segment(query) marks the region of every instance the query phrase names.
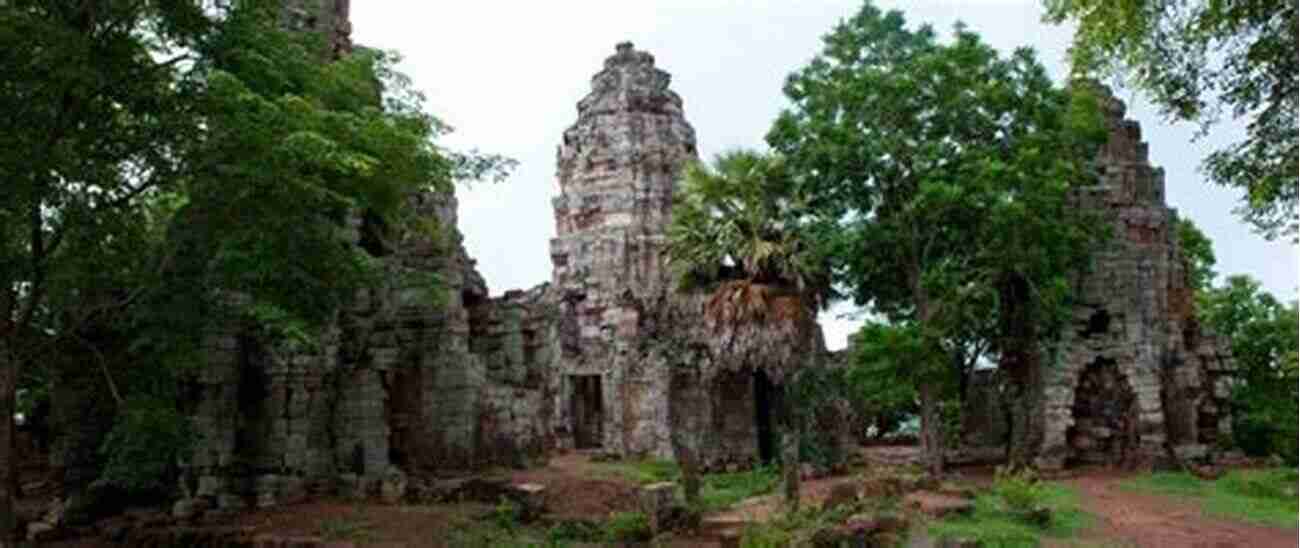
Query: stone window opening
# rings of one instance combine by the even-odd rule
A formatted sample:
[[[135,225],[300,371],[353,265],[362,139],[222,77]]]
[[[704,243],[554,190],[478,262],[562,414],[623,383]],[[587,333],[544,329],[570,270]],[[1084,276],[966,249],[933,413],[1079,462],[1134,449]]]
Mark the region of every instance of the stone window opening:
[[[1111,315],[1104,309],[1100,309],[1089,316],[1085,330],[1081,332],[1081,336],[1086,338],[1096,335],[1103,335],[1109,332],[1111,321]]]

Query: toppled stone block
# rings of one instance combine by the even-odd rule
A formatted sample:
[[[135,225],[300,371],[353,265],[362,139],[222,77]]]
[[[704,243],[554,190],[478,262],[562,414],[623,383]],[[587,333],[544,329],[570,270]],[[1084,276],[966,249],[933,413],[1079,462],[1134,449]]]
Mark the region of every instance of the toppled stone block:
[[[832,486],[831,490],[827,497],[823,502],[822,507],[824,511],[858,503],[859,494],[857,486],[852,483],[840,483]]]
[[[968,514],[973,508],[973,502],[967,499],[926,491],[920,491],[906,495],[903,500],[903,505],[935,518],[941,518],[952,515]]]
[[[843,523],[817,531],[812,537],[812,545],[816,547],[839,548],[844,546],[857,547],[882,546],[895,546],[895,541],[908,526],[906,519],[896,512],[879,512],[881,513],[858,514],[851,517]]]
[[[542,515],[546,511],[545,497],[546,489],[544,485],[533,483],[523,483],[510,486],[512,498],[520,504],[524,521],[530,521]]]
[[[676,488],[676,484],[672,482],[660,482],[641,487],[639,494],[639,505],[642,512],[646,515],[650,525],[651,532],[657,534],[664,530],[666,525],[672,521],[672,513]]]
[[[207,499],[198,497],[180,499],[173,504],[172,511],[172,517],[177,520],[184,521],[188,521],[194,519],[199,516],[210,507],[210,503]]]
[[[390,465],[389,469],[382,479],[380,485],[380,496],[382,501],[389,504],[396,504],[401,502],[407,493],[408,485],[407,475],[398,468]]]

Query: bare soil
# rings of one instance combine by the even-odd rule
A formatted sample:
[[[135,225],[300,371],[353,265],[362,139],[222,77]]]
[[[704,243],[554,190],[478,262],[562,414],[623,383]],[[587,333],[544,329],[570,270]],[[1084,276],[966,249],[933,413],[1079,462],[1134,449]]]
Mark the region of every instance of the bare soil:
[[[1257,548],[1294,547],[1298,544],[1297,530],[1272,527],[1204,516],[1195,501],[1122,489],[1119,485],[1133,474],[1094,470],[1065,481],[1079,492],[1083,509],[1097,518],[1095,524],[1083,534],[1082,540],[1097,541],[1103,545],[1154,547],[1218,548],[1241,547]]]
[[[1119,485],[1133,474],[1100,469],[1079,471],[1062,481],[1078,490],[1083,509],[1095,517],[1094,524],[1076,539],[1049,542],[1048,547],[1111,546],[1215,548],[1228,547],[1264,548],[1297,546],[1297,531],[1204,516],[1195,501],[1123,489]],[[302,537],[348,538],[359,546],[396,547],[444,546],[454,529],[487,515],[492,505],[477,503],[426,505],[388,505],[337,500],[318,500],[288,507],[257,511],[238,516],[235,525],[283,538]],[[601,521],[614,512],[636,510],[637,484],[591,464],[587,455],[580,453],[556,454],[544,468],[509,472],[512,482],[543,484],[549,519]],[[729,510],[708,516],[700,535],[677,537],[669,546],[715,546],[725,530],[743,530],[744,524],[768,519],[783,507],[777,494],[748,499]],[[857,480],[856,474],[803,481],[801,503],[807,506],[820,506],[836,485]],[[863,459],[869,467],[899,465],[909,462],[915,449],[891,448],[864,448]],[[953,480],[963,484],[988,484],[992,471],[981,468],[964,468],[957,471]],[[65,548],[102,546],[98,539],[86,538],[56,544]]]

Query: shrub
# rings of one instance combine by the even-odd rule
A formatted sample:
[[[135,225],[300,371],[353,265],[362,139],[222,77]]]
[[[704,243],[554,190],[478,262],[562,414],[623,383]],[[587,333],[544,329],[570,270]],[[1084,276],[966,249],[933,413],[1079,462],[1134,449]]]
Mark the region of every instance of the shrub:
[[[640,512],[621,512],[612,514],[605,527],[606,540],[610,542],[643,541],[651,540],[652,536],[647,516]]]
[[[1032,469],[1026,468],[1018,471],[1007,469],[999,470],[993,488],[993,493],[1005,503],[1010,511],[1016,514],[1026,515],[1044,507],[1048,495],[1046,487],[1040,482]]]
[[[522,523],[524,516],[524,507],[518,502],[505,496],[502,496],[490,515],[491,520],[498,528],[510,531],[516,528]]]
[[[195,440],[186,418],[179,413],[174,403],[161,398],[140,397],[128,399],[122,404],[114,425],[101,444],[99,452],[105,463],[100,480],[133,496],[148,496],[166,493],[174,486],[178,462],[187,457]]]

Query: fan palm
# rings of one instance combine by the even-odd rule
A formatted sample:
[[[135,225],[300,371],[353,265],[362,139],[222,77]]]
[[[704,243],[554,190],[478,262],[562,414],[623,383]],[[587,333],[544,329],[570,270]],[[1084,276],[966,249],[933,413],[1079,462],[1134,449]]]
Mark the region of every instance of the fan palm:
[[[825,258],[815,239],[816,230],[805,213],[805,201],[798,195],[797,182],[779,156],[738,149],[718,155],[711,164],[695,163],[685,169],[668,232],[670,262],[682,289],[712,291],[707,310],[714,320],[731,322],[762,321],[770,317],[800,318],[824,306],[830,294],[829,274]]]

